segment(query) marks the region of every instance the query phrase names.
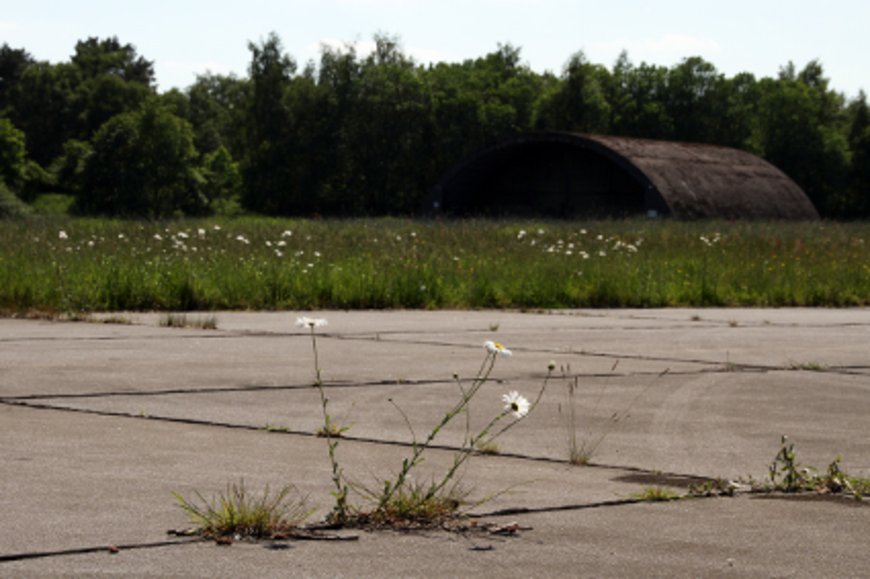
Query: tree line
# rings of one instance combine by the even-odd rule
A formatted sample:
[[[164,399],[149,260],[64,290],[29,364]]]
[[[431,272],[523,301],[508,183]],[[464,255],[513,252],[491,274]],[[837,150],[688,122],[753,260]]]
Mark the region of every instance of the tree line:
[[[427,191],[449,167],[483,146],[528,130],[560,130],[716,144],[747,150],[772,162],[803,187],[823,216],[860,219],[870,215],[870,116],[864,92],[851,100],[830,88],[821,63],[812,60],[800,70],[789,62],[772,78],[743,73],[728,77],[700,57],[690,57],[671,67],[633,63],[625,52],[610,68],[589,62],[582,51],[570,56],[561,74],[535,72],[522,61],[520,48],[501,44],[491,54],[457,63],[417,64],[391,35],[376,35],[374,51],[363,57],[352,47],[323,47],[318,60],[301,66],[286,52],[275,33],[248,45],[250,61],[246,77],[206,73],[184,90],[157,91],[153,63],[116,38],[79,40],[69,61],[54,64],[35,60],[24,48],[0,47],[0,214],[19,201],[30,202],[49,192],[74,197],[74,213],[152,218],[186,215],[254,213],[276,215],[414,215]]]

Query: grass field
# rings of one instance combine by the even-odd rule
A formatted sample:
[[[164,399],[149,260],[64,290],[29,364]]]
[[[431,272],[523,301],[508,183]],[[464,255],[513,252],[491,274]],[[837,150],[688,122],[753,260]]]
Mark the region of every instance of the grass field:
[[[866,241],[870,236],[870,224],[682,222],[638,220],[577,222],[555,221],[430,221],[395,219],[291,220],[260,218],[185,220],[160,223],[93,219],[45,218],[0,223],[0,311],[6,313],[162,310],[374,308],[501,308],[717,306],[852,306],[870,304],[870,261]]]

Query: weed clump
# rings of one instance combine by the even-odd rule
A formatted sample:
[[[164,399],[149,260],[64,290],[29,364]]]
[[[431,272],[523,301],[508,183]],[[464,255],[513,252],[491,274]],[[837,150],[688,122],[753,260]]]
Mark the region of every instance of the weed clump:
[[[297,490],[291,484],[272,494],[268,486],[260,494],[250,494],[242,481],[236,484],[228,484],[225,491],[210,499],[205,499],[200,492],[195,492],[196,500],[190,500],[179,494],[173,493],[179,506],[195,525],[194,533],[207,538],[216,539],[222,537],[263,539],[289,532],[299,527],[314,511],[308,508],[306,498],[298,496]]]

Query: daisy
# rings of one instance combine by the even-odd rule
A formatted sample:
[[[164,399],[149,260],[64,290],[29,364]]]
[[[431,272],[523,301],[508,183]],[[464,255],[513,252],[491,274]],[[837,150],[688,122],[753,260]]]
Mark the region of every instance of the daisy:
[[[313,328],[322,327],[327,325],[327,320],[322,318],[318,318],[298,317],[296,320],[296,327],[302,327]]]
[[[511,392],[502,396],[503,401],[505,404],[504,410],[513,414],[515,418],[519,419],[527,415],[530,409],[530,402],[516,391],[511,391]]]
[[[484,348],[491,354],[496,354],[504,356],[511,356],[512,352],[500,343],[491,341],[486,341],[484,344]]]

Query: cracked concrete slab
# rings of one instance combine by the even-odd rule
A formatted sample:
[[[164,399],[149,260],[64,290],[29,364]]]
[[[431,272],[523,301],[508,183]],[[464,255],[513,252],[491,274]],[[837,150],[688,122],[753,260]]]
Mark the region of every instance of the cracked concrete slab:
[[[262,575],[349,576],[549,575],[654,576],[862,575],[870,515],[865,503],[813,500],[791,501],[746,497],[648,505],[623,505],[624,499],[654,484],[685,486],[686,479],[662,476],[671,473],[709,477],[764,476],[783,432],[791,435],[802,463],[823,467],[839,452],[849,473],[870,477],[869,310],[683,310],[676,309],[536,312],[324,312],[330,323],[318,343],[333,418],[353,426],[338,448],[345,469],[367,485],[395,470],[408,451],[409,430],[389,399],[400,405],[419,438],[440,417],[459,389],[449,375],[473,376],[482,359],[482,341],[499,338],[516,354],[500,361],[472,407],[472,426],[481,426],[507,389],[533,396],[550,359],[572,376],[552,382],[535,412],[497,442],[502,455],[473,457],[463,477],[476,499],[504,491],[477,511],[514,510],[509,519],[534,528],[515,537],[363,533],[355,543],[215,546],[211,544],[167,544],[166,529],[186,526],[184,515],[173,503],[172,491],[212,493],[243,477],[251,488],[293,482],[323,511],[329,508],[330,478],[324,440],[311,435],[320,424],[318,392],[310,387],[313,378],[311,344],[304,330],[292,326],[297,312],[188,314],[188,318],[216,315],[219,331],[159,327],[160,314],[128,314],[130,325],[0,320],[0,503],[0,575],[27,576],[100,574],[214,576]],[[575,426],[581,442],[606,433],[588,468],[567,465],[567,387],[577,375]],[[452,461],[452,451],[432,448],[419,476],[437,476]],[[460,422],[445,430],[441,444],[458,444],[465,430]],[[110,545],[130,545],[114,556],[102,549]],[[34,553],[35,558],[8,560],[15,554]],[[88,550],[48,556],[51,551]]]

